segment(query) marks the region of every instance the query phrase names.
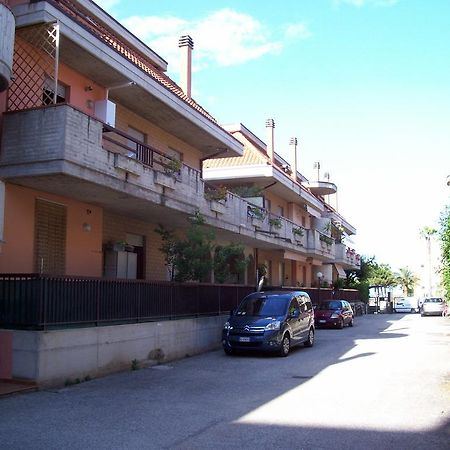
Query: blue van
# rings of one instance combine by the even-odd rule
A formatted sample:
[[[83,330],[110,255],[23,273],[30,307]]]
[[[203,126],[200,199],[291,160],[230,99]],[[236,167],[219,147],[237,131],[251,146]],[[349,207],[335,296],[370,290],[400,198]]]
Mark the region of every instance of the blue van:
[[[312,303],[307,293],[302,291],[270,291],[268,292],[255,292],[245,297],[237,308],[231,314],[223,329],[222,336],[222,345],[226,354],[232,354],[238,350],[257,350],[277,352],[281,356],[288,356],[291,347],[302,343],[308,347],[313,346],[315,330],[314,325],[314,315]]]

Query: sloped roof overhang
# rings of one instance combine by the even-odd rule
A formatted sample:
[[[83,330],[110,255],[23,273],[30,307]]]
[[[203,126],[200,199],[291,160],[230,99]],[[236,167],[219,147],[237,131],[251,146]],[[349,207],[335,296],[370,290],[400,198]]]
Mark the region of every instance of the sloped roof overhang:
[[[40,23],[47,23],[57,20],[60,26],[60,48],[59,55],[60,61],[98,84],[107,88],[131,82],[133,85],[119,89],[111,90],[109,98],[113,101],[119,103],[171,134],[193,146],[206,155],[213,153],[219,149],[227,150],[227,156],[241,156],[243,152],[243,145],[229,133],[218,125],[212,117],[195,102],[177,93],[179,88],[174,82],[168,83],[167,78],[161,71],[160,77],[153,77],[122,56],[110,46],[103,42],[75,20],[49,2],[43,1],[37,3],[17,5],[13,9],[16,19],[16,27],[23,27]],[[158,70],[156,64],[153,69]]]

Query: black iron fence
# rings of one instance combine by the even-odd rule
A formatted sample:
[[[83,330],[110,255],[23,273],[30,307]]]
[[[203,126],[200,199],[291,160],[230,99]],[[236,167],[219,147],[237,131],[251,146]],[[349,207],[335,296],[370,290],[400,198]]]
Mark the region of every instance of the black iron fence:
[[[90,326],[119,323],[177,319],[177,318],[224,314],[235,308],[244,296],[254,291],[254,286],[187,283],[182,284],[160,281],[122,280],[67,276],[50,276],[35,274],[0,274],[0,327],[39,329],[54,327],[81,325]],[[317,289],[301,288],[309,293],[314,303],[323,298],[332,298],[331,289]],[[344,295],[334,297],[352,301],[356,291],[349,291]]]

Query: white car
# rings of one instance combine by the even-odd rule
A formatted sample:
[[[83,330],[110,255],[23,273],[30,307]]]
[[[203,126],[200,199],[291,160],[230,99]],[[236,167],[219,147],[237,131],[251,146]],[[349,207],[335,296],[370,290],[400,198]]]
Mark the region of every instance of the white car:
[[[426,315],[442,315],[446,305],[442,298],[433,297],[435,298],[425,298],[421,308],[421,313],[422,317]]]
[[[393,308],[394,312],[399,313],[403,312],[404,313],[415,313],[419,311],[417,298],[412,297],[398,297],[394,298],[394,304]]]

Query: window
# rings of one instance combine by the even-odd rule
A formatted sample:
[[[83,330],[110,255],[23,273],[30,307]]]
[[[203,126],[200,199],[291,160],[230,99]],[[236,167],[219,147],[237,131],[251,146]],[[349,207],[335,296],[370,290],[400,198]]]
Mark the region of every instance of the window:
[[[45,105],[49,105],[54,104],[55,82],[52,78],[47,77],[44,81],[43,89],[42,104]],[[63,84],[58,81],[56,88],[56,103],[65,103],[67,96],[67,87]]]
[[[34,251],[35,271],[42,274],[65,275],[66,246],[66,206],[40,199],[36,199],[35,208],[35,224]]]
[[[131,150],[126,155],[133,158],[139,157],[140,152],[139,145],[135,141],[139,143],[146,143],[146,134],[130,126],[128,126],[127,134],[135,140],[127,139],[127,147]]]
[[[175,159],[181,161],[183,160],[183,154],[179,151],[170,147],[169,147],[166,153],[170,158]]]

